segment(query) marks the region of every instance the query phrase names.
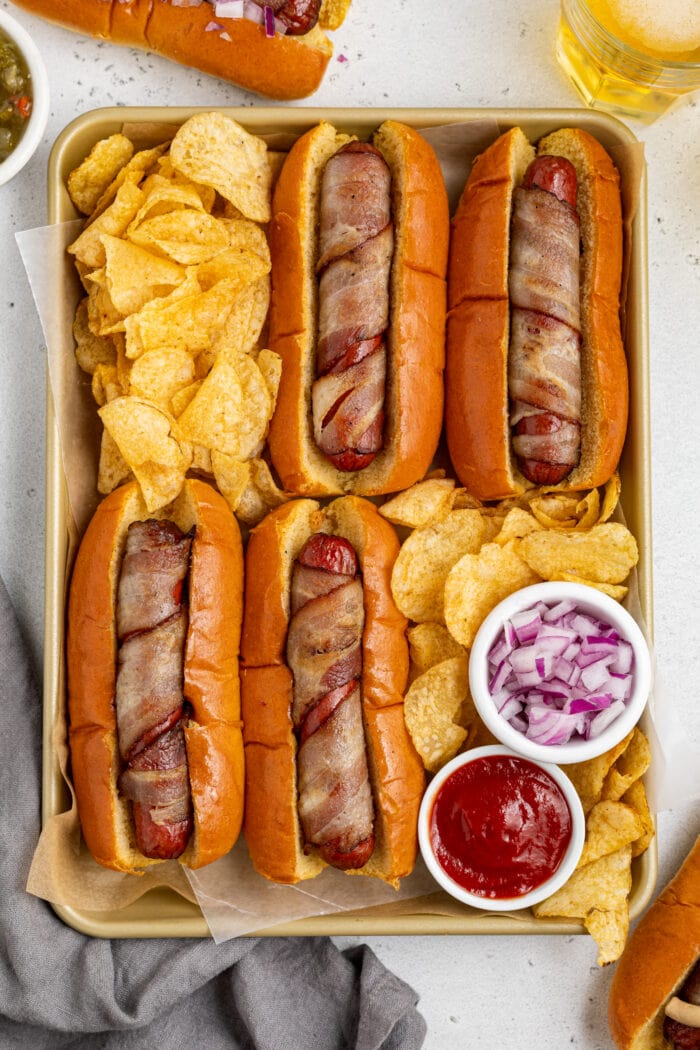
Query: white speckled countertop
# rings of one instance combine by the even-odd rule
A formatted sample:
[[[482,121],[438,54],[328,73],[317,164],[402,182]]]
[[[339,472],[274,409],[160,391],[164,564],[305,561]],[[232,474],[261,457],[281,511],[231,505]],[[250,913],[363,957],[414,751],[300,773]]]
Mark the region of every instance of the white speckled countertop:
[[[10,11],[31,32],[46,61],[52,88],[51,112],[43,144],[21,177],[0,188],[0,254],[4,273],[0,293],[0,449],[0,568],[41,676],[43,595],[45,354],[42,334],[13,233],[46,222],[46,168],[50,147],[62,128],[83,111],[110,105],[265,106],[264,100],[152,55],[96,42],[49,25],[0,0],[0,8]],[[700,104],[683,105],[649,128],[629,124],[645,144],[648,167],[650,343],[654,564],[654,624],[658,671],[666,695],[697,744],[700,731],[696,686],[700,678],[700,601],[697,552],[700,547],[700,508],[697,461],[700,444],[700,354]],[[348,61],[332,61],[323,86],[306,104],[322,106],[571,107],[580,102],[555,63],[554,46],[558,9],[557,1],[466,0],[448,5],[401,0],[391,4],[355,0],[345,26],[335,34],[336,52]],[[611,1046],[604,1015],[611,971],[597,968],[595,944],[585,936],[458,937],[369,937],[368,942],[386,964],[415,987],[428,1025],[427,1048],[491,1046],[551,1050],[572,1046],[592,1050]],[[699,804],[688,803],[660,815],[658,825],[659,887],[669,878],[700,831]]]

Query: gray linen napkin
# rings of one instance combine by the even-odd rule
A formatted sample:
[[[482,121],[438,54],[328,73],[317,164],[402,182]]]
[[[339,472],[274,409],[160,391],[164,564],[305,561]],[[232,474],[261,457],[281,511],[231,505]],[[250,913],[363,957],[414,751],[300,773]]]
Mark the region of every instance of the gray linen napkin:
[[[3,720],[0,765],[0,1046],[8,1048],[158,1048],[162,1050],[197,1047],[254,1050],[410,1050],[423,1046],[427,1026],[416,1008],[417,994],[380,963],[367,944],[341,953],[329,938],[240,938],[217,945],[206,939],[107,940],[90,938],[63,924],[47,903],[26,893],[24,888],[40,825],[41,699],[6,589],[0,578],[0,697]]]

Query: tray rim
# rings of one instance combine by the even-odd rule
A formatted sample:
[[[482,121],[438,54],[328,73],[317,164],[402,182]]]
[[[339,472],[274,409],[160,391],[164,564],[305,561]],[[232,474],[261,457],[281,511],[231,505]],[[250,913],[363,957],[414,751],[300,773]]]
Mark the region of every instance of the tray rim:
[[[96,140],[125,123],[154,122],[178,125],[194,113],[216,110],[263,135],[267,130],[297,132],[325,119],[341,127],[371,129],[386,119],[398,119],[417,127],[493,119],[501,129],[539,121],[549,128],[576,125],[616,144],[639,142],[633,131],[615,117],[597,111],[575,108],[504,108],[328,107],[112,106],[87,111],[71,121],[56,137],[48,159],[48,224],[64,221],[67,195],[61,176],[62,165],[77,139]],[[47,373],[45,500],[46,504],[42,764],[42,827],[55,813],[65,786],[55,760],[53,727],[58,705],[65,702],[62,664],[63,630],[67,574],[67,546],[57,547],[57,538],[66,532],[67,503],[58,432],[51,389]],[[520,919],[497,914],[482,915],[465,906],[463,917],[427,914],[371,916],[358,912],[311,917],[256,931],[254,936],[391,935],[583,934],[583,924],[572,920]],[[634,373],[636,418],[634,441],[643,466],[641,495],[636,496],[638,519],[636,533],[646,541],[641,545],[639,601],[649,635],[653,639],[651,498],[650,493],[651,458],[649,392],[647,208],[646,168],[643,164],[638,208],[632,220],[634,229],[632,287],[638,303],[634,323],[638,359]],[[68,926],[94,937],[208,937],[212,936],[200,907],[167,889],[150,891],[132,905],[109,912],[93,912],[51,902],[54,911]],[[631,894],[630,920],[636,918],[651,899],[657,876],[657,837],[639,861]],[[158,915],[164,903],[185,915]]]

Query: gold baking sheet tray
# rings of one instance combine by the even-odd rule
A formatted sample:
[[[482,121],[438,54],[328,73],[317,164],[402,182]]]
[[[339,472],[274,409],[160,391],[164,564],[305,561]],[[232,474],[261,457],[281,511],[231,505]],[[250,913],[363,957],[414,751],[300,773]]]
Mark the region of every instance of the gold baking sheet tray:
[[[639,541],[640,555],[638,573],[640,606],[651,638],[652,634],[652,576],[648,362],[647,247],[646,177],[643,169],[638,203],[631,222],[626,310],[626,346],[630,368],[631,404],[628,433],[621,463],[622,507],[626,522]],[[324,119],[363,138],[389,117],[422,128],[479,120],[494,120],[501,131],[518,124],[532,140],[568,124],[585,128],[608,149],[635,144],[636,138],[626,126],[607,115],[583,109],[341,109],[259,107],[222,110],[255,134],[280,133],[294,137]],[[52,743],[53,724],[65,701],[64,652],[64,615],[69,568],[68,501],[52,395],[50,387],[47,396],[45,650],[44,662],[43,821],[70,808],[70,799]],[[583,926],[571,920],[547,920],[478,913],[463,905],[449,915],[406,913],[405,904],[399,915],[384,907],[297,920],[261,932],[272,935],[306,935],[565,934],[583,933]],[[208,937],[209,931],[200,908],[167,888],[151,891],[127,907],[118,910],[94,912],[54,904],[55,910],[65,922],[84,933],[106,937]],[[197,110],[190,108],[147,108],[122,107],[91,111],[72,122],[59,136],[51,153],[48,170],[48,223],[59,223],[78,217],[65,189],[66,177],[98,140],[120,130],[125,123],[180,124]],[[652,896],[657,870],[656,843],[634,863],[630,913],[635,918]],[[450,898],[435,892],[436,907],[444,907]],[[139,146],[156,144],[145,139]]]

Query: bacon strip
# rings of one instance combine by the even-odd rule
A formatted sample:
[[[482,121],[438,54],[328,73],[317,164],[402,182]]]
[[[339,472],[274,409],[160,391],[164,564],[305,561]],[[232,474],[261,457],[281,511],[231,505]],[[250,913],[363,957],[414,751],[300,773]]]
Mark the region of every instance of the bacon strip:
[[[320,450],[341,470],[359,470],[370,463],[383,444],[384,406],[386,383],[386,333],[389,323],[389,279],[394,247],[393,227],[391,219],[390,172],[381,154],[368,144],[353,142],[334,155],[327,163],[322,177],[319,246],[319,305],[317,359],[317,378],[311,393],[315,440]]]
[[[511,317],[508,374],[513,450],[522,473],[535,484],[558,484],[579,460],[581,408],[579,254],[579,221],[574,206],[554,194],[576,195],[574,167],[561,158],[536,159],[525,177],[525,186],[514,189],[510,253],[509,286]],[[539,188],[536,165],[548,165],[543,180],[548,189]]]
[[[317,847],[328,863],[344,870],[364,866],[374,849],[374,814],[365,747],[360,685],[361,675],[361,643],[364,620],[363,592],[353,548],[340,538],[315,533],[306,544],[295,565],[291,588],[292,615],[287,638],[286,660],[294,676],[293,721],[299,740],[297,758],[300,819],[306,843]]]
[[[117,595],[117,636],[120,644],[115,698],[120,752],[125,765],[118,783],[122,795],[131,800],[137,844],[146,857],[166,859],[181,855],[192,832],[191,804],[186,752],[182,723],[184,715],[183,674],[187,613],[183,598],[183,585],[188,572],[191,536],[184,536],[172,522],[149,521],[132,523],[128,530]]]

